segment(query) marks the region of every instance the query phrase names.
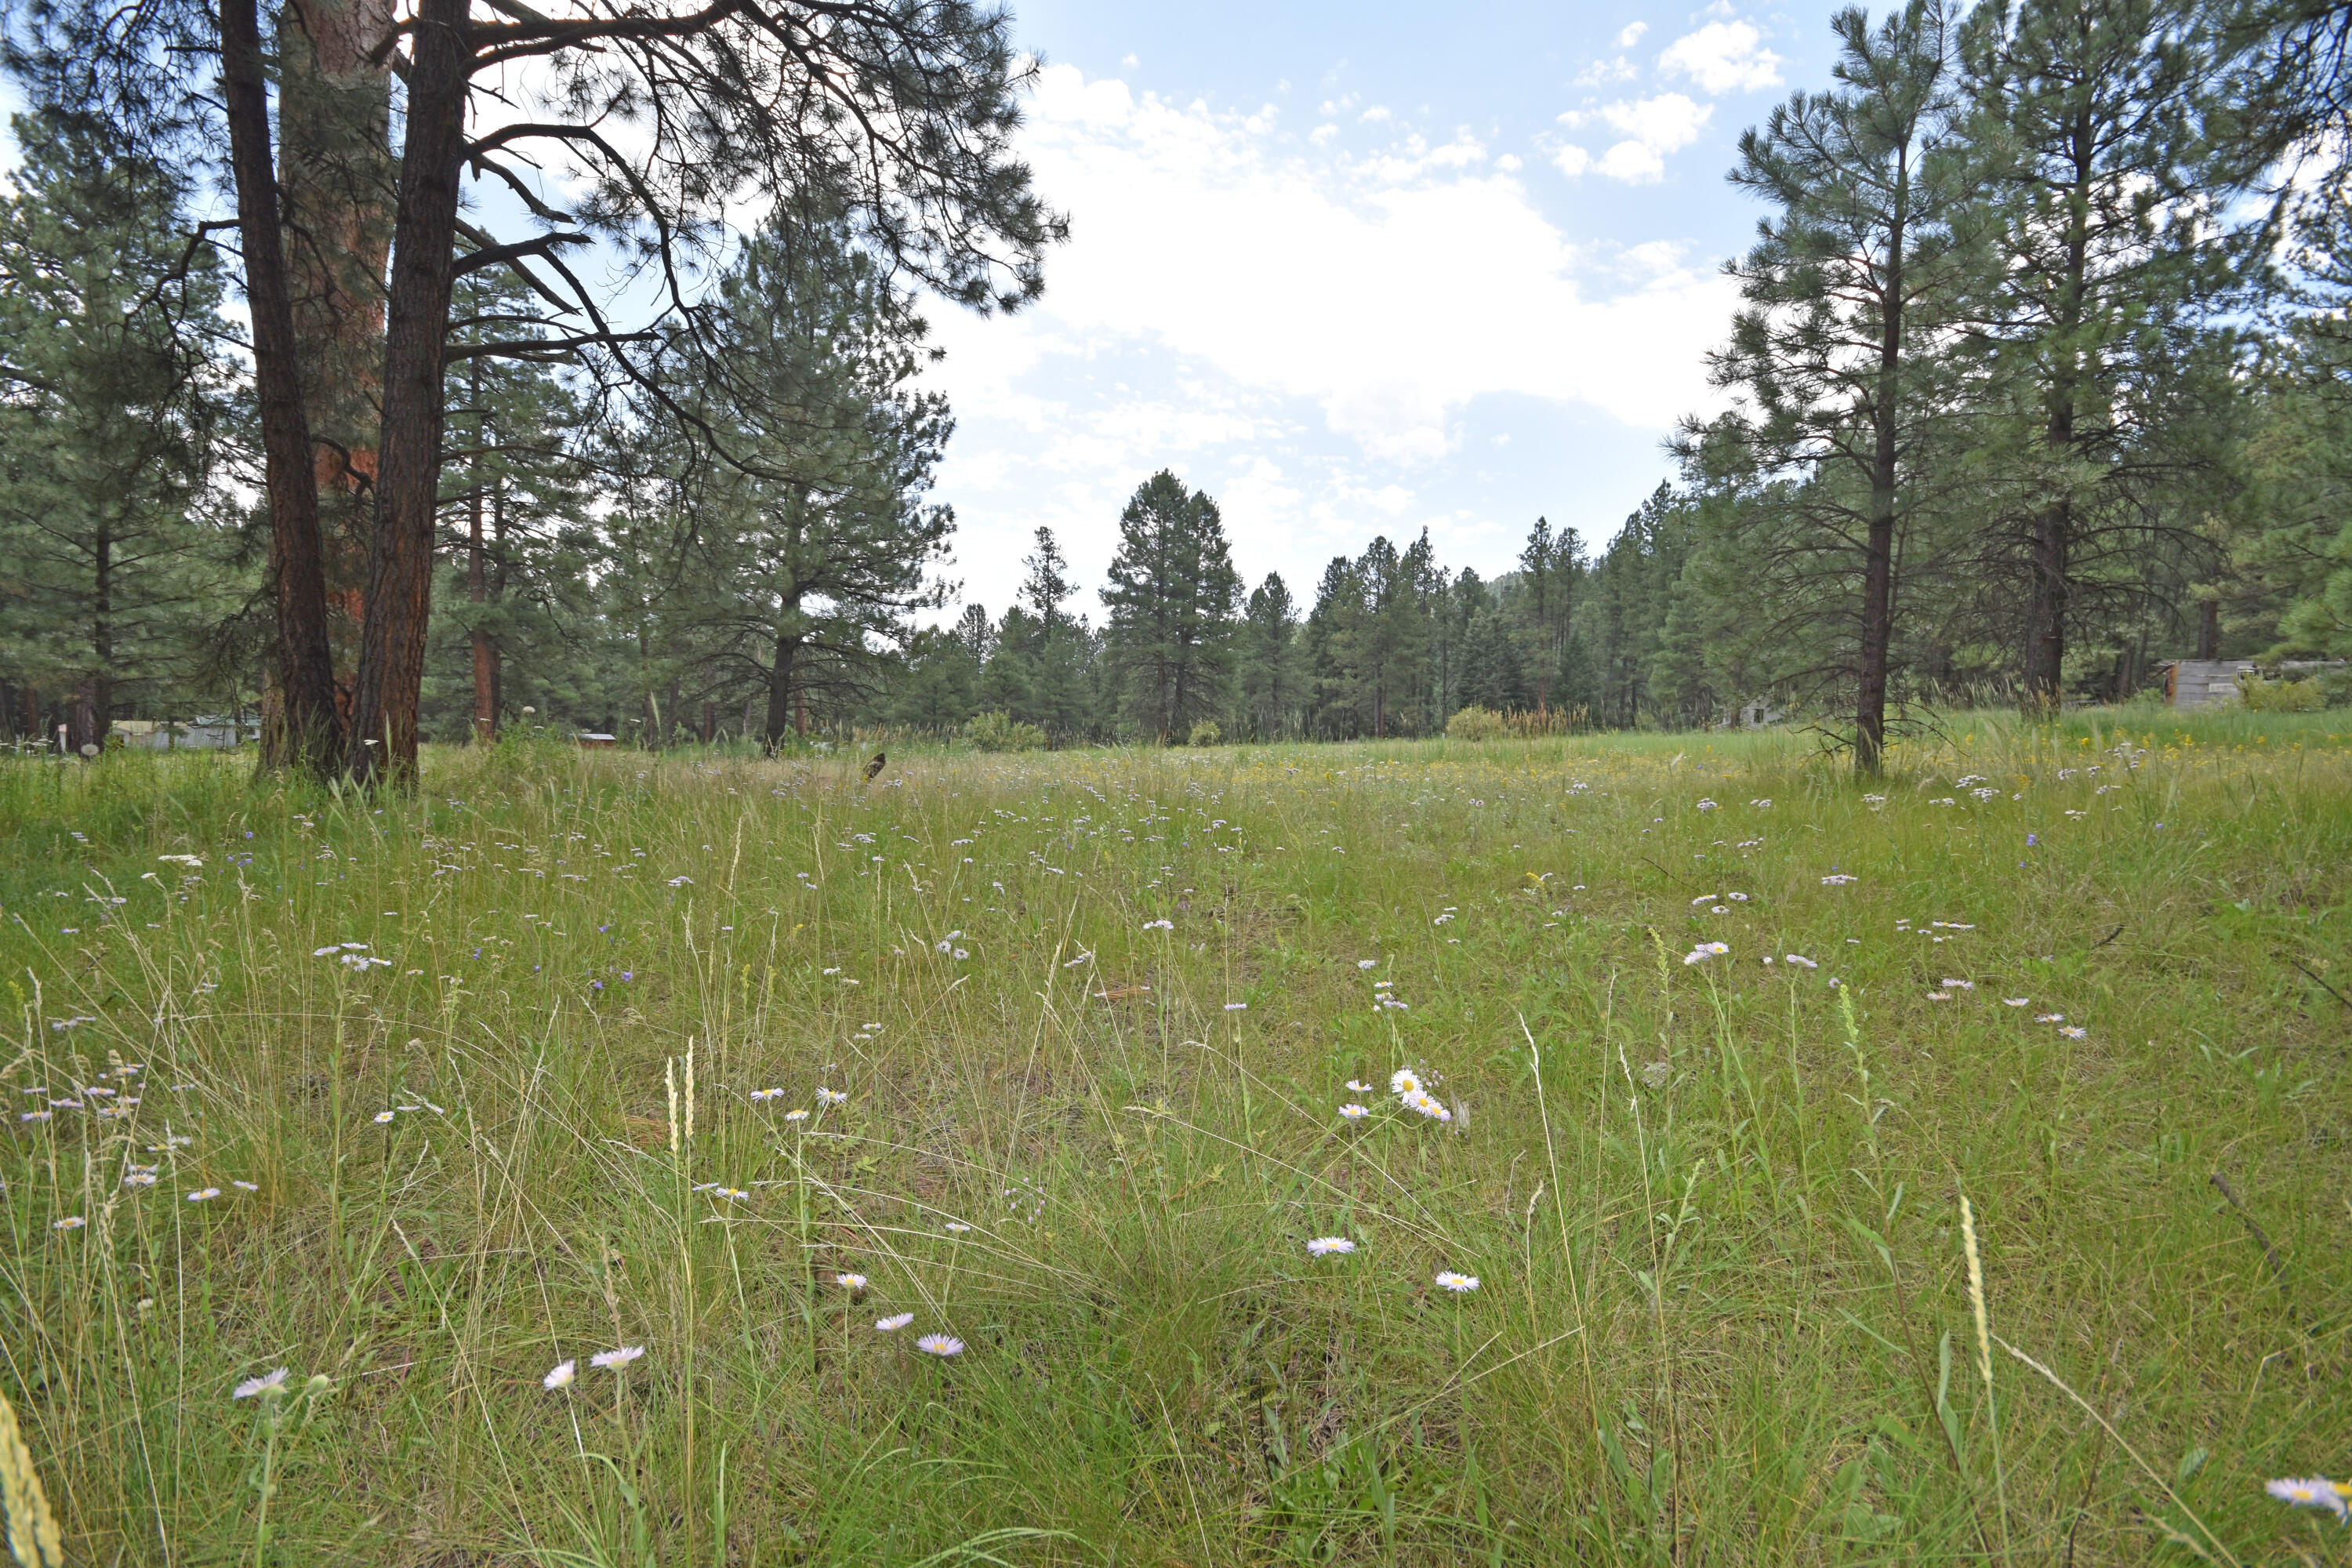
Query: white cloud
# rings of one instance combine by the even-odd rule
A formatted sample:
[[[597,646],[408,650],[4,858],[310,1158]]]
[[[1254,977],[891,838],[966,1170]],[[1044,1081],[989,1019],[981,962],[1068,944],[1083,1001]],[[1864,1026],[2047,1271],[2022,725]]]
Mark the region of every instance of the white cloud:
[[[1701,106],[1682,93],[1666,93],[1645,99],[1612,102],[1597,110],[1598,118],[1612,129],[1662,153],[1674,152],[1696,141],[1711,118],[1713,106]]]
[[[1142,477],[1173,462],[1218,489],[1234,537],[1290,574],[1318,552],[1359,551],[1371,531],[1439,518],[1460,499],[1430,489],[1466,436],[1465,414],[1479,399],[1520,399],[1578,410],[1639,449],[1682,414],[1713,406],[1703,362],[1735,304],[1722,279],[1674,267],[1671,247],[1638,254],[1579,245],[1539,212],[1509,157],[1496,158],[1466,132],[1441,143],[1404,132],[1377,156],[1307,149],[1266,121],[1156,97],[1058,65],[1044,71],[1020,144],[1044,195],[1073,215],[1073,242],[1049,256],[1047,293],[1011,319],[933,311],[936,340],[950,352],[936,376],[961,421],[940,489],[961,517],[961,572],[986,603],[1003,598],[1028,531],[1042,521],[1061,531],[1082,576],[1108,560],[1106,524]],[[1606,153],[1596,165],[1616,178],[1655,178],[1636,165],[1698,135],[1710,111],[1677,93],[1593,111],[1633,153]],[[1464,511],[1444,528],[1461,540],[1492,525]],[[1550,155],[1558,167],[1591,155],[1565,146]]]
[[[1633,47],[1647,32],[1648,23],[1637,20],[1629,24],[1617,34],[1615,40],[1616,47],[1622,49]]]
[[[1702,106],[1683,93],[1665,93],[1644,99],[1615,101],[1593,110],[1571,110],[1559,116],[1559,121],[1572,130],[1601,124],[1623,137],[1596,159],[1582,148],[1568,144],[1554,153],[1554,164],[1572,179],[1590,170],[1626,184],[1653,184],[1664,178],[1664,156],[1692,143],[1703,133],[1712,116],[1712,106]]]
[[[1499,155],[1495,159],[1496,167],[1506,173],[1516,173],[1523,167],[1522,161],[1517,155],[1507,153]]]
[[[1658,151],[1638,141],[1624,141],[1611,146],[1592,166],[1601,176],[1630,184],[1654,184],[1663,180],[1664,173],[1664,161]]]
[[[1384,106],[1374,105],[1368,108],[1358,117],[1360,122],[1373,123],[1387,122],[1391,117],[1391,111]]]
[[[1314,146],[1320,148],[1328,145],[1339,136],[1339,129],[1336,125],[1326,123],[1317,127],[1309,135],[1308,140]]]
[[[1710,95],[1754,90],[1780,85],[1780,57],[1761,47],[1761,36],[1753,25],[1744,21],[1715,21],[1671,43],[1659,56],[1659,68],[1666,75],[1686,76]]]
[[[1574,79],[1576,86],[1591,88],[1601,88],[1633,79],[1639,75],[1639,68],[1629,58],[1622,56],[1613,59],[1594,61]]]

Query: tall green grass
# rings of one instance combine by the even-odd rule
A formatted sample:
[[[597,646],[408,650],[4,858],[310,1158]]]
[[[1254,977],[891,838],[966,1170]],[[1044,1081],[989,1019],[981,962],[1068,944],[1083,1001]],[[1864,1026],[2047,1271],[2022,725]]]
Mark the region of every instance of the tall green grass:
[[[504,748],[431,753],[418,796],[379,801],[253,781],[236,760],[197,755],[0,765],[0,936],[11,998],[0,1372],[76,1560],[95,1563],[1851,1563],[2342,1559],[2345,1531],[2263,1496],[2263,1478],[2346,1469],[2347,893],[2352,873],[2352,722],[2331,714],[1947,719],[1867,791],[1801,736],[1769,734],[908,758],[866,788],[854,763]],[[1452,1120],[1404,1110],[1386,1083],[1417,1068]]]

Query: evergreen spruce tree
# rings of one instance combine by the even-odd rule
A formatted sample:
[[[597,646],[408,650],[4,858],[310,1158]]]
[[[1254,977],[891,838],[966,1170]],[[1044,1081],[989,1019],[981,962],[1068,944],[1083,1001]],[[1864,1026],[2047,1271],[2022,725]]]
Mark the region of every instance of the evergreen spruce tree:
[[[1291,734],[1297,724],[1297,711],[1303,698],[1298,616],[1292,595],[1279,574],[1269,574],[1249,597],[1240,635],[1238,686],[1242,732],[1265,741]]]
[[[1083,732],[1089,725],[1091,703],[1087,667],[1090,647],[1089,631],[1082,619],[1075,619],[1062,607],[1076,591],[1067,575],[1068,564],[1050,528],[1040,526],[1034,532],[1034,551],[1024,560],[1025,576],[1020,594],[1037,621],[1037,637],[1032,655],[1027,710],[1017,716],[1044,729],[1055,745]]]
[[[1320,739],[1348,739],[1360,732],[1357,718],[1350,652],[1356,625],[1363,610],[1361,584],[1353,563],[1343,554],[1328,562],[1318,583],[1316,600],[1305,621],[1300,640],[1308,689],[1307,707],[1310,731]]]
[[[1482,604],[1471,612],[1464,632],[1460,688],[1461,706],[1481,706],[1501,713],[1527,709],[1531,700],[1522,667],[1519,638],[1516,637],[1510,620],[1496,605]]]
[[[1582,563],[1580,543],[1572,527],[1555,533],[1547,519],[1539,516],[1519,554],[1519,619],[1524,646],[1522,663],[1534,683],[1536,709],[1542,712],[1549,707],[1550,689],[1565,654]]]
[[[215,474],[223,442],[226,383],[217,274],[203,262],[183,268],[185,187],[173,171],[120,154],[102,128],[51,110],[15,119],[23,160],[0,206],[0,664],[23,686],[67,700],[69,745],[101,744],[118,705],[142,696],[165,704],[234,692],[242,673],[211,658],[241,587],[233,560],[236,540],[215,511]]]

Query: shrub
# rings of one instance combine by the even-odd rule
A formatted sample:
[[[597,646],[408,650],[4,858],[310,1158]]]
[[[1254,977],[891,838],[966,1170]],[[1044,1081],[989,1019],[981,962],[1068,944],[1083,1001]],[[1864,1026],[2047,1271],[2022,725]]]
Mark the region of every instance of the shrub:
[[[2318,682],[2314,680],[2265,680],[2251,676],[2242,676],[2238,683],[2244,708],[2253,711],[2287,712],[2316,711],[2326,706],[2326,694]]]
[[[1002,710],[978,713],[963,726],[964,738],[979,750],[985,752],[1021,752],[1043,748],[1046,742],[1045,731],[1037,726],[1013,721],[1007,711]]]
[[[1221,742],[1222,733],[1220,727],[1214,721],[1205,719],[1197,721],[1192,726],[1189,735],[1189,744],[1194,747],[1214,746]]]
[[[1479,742],[1494,738],[1503,732],[1505,722],[1503,716],[1483,706],[1473,704],[1458,710],[1448,720],[1445,729],[1447,738],[1460,741]]]

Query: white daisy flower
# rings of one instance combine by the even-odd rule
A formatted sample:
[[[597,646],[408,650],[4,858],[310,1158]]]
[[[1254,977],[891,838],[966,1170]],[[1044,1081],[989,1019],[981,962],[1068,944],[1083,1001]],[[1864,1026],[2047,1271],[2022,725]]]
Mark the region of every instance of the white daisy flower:
[[[189,1192],[186,1195],[186,1201],[193,1203],[205,1202],[221,1195],[221,1189],[215,1187],[206,1187],[202,1189]]]
[[[1339,1110],[1339,1114],[1347,1121],[1353,1121],[1363,1120],[1370,1114],[1367,1107],[1353,1102],[1343,1105]]]
[[[811,1113],[806,1109],[795,1109],[785,1113],[783,1120],[795,1123],[806,1121]]]
[[[2302,1479],[2281,1479],[2265,1481],[2265,1490],[2274,1499],[2295,1506],[2326,1510],[2343,1520],[2347,1514],[2347,1503],[2341,1489],[2325,1476]]]
[[[1369,971],[1377,966],[1378,960],[1372,959],[1363,959],[1357,961],[1357,967],[1361,971]]]
[[[385,1110],[376,1114],[373,1120],[378,1125],[389,1124],[395,1120],[395,1112],[391,1110]]]
[[[86,1217],[79,1215],[72,1215],[53,1222],[52,1229],[65,1231],[81,1228],[87,1224]]]
[[[1443,1270],[1434,1275],[1434,1283],[1445,1289],[1455,1294],[1465,1294],[1479,1289],[1480,1282],[1479,1278],[1450,1270]]]
[[[820,1105],[837,1105],[845,1103],[849,1097],[845,1091],[836,1091],[825,1087],[820,1087],[815,1093]]]
[[[961,1354],[965,1348],[963,1341],[944,1333],[929,1333],[919,1338],[916,1342],[917,1348],[926,1353],[944,1358],[949,1358]]]
[[[232,1397],[238,1400],[253,1397],[282,1387],[289,1375],[289,1368],[281,1367],[267,1374],[247,1380],[234,1387]]]
[[[576,1359],[568,1359],[557,1364],[542,1379],[542,1387],[549,1390],[558,1390],[569,1386],[573,1381],[576,1374],[577,1363]]]
[[[913,1313],[906,1312],[877,1320],[875,1324],[876,1331],[882,1332],[894,1332],[909,1325],[913,1321]]]
[[[1389,1083],[1390,1091],[1403,1097],[1420,1092],[1423,1087],[1417,1074],[1408,1068],[1401,1068],[1392,1074]]]
[[[2058,1030],[2062,1035],[2071,1039],[2079,1040],[2086,1038],[2086,1029],[2078,1026],[2063,1026]]]
[[[2001,998],[2004,1005],[2012,1007],[2022,1007],[2031,1004],[2031,997],[2018,997],[2016,998]]]
[[[835,1281],[838,1286],[854,1293],[862,1293],[867,1289],[869,1282],[866,1277],[856,1273],[842,1272],[835,1275]]]
[[[1371,1084],[1353,1079],[1349,1079],[1345,1086],[1349,1091],[1357,1093],[1371,1093],[1373,1089]]]
[[[591,1357],[591,1365],[602,1369],[618,1368],[642,1357],[646,1352],[644,1345],[622,1346],[622,1347],[596,1353]]]
[[[1307,1249],[1311,1256],[1319,1257],[1349,1254],[1357,1250],[1357,1243],[1344,1237],[1326,1237],[1310,1239],[1307,1244]]]
[[[950,1232],[956,1233],[970,1232],[972,1228],[971,1225],[961,1222],[950,1221],[945,1224],[944,1228]]]
[[[1785,963],[1801,966],[1810,970],[1816,970],[1819,966],[1816,962],[1804,955],[1793,953],[1782,954]]]

